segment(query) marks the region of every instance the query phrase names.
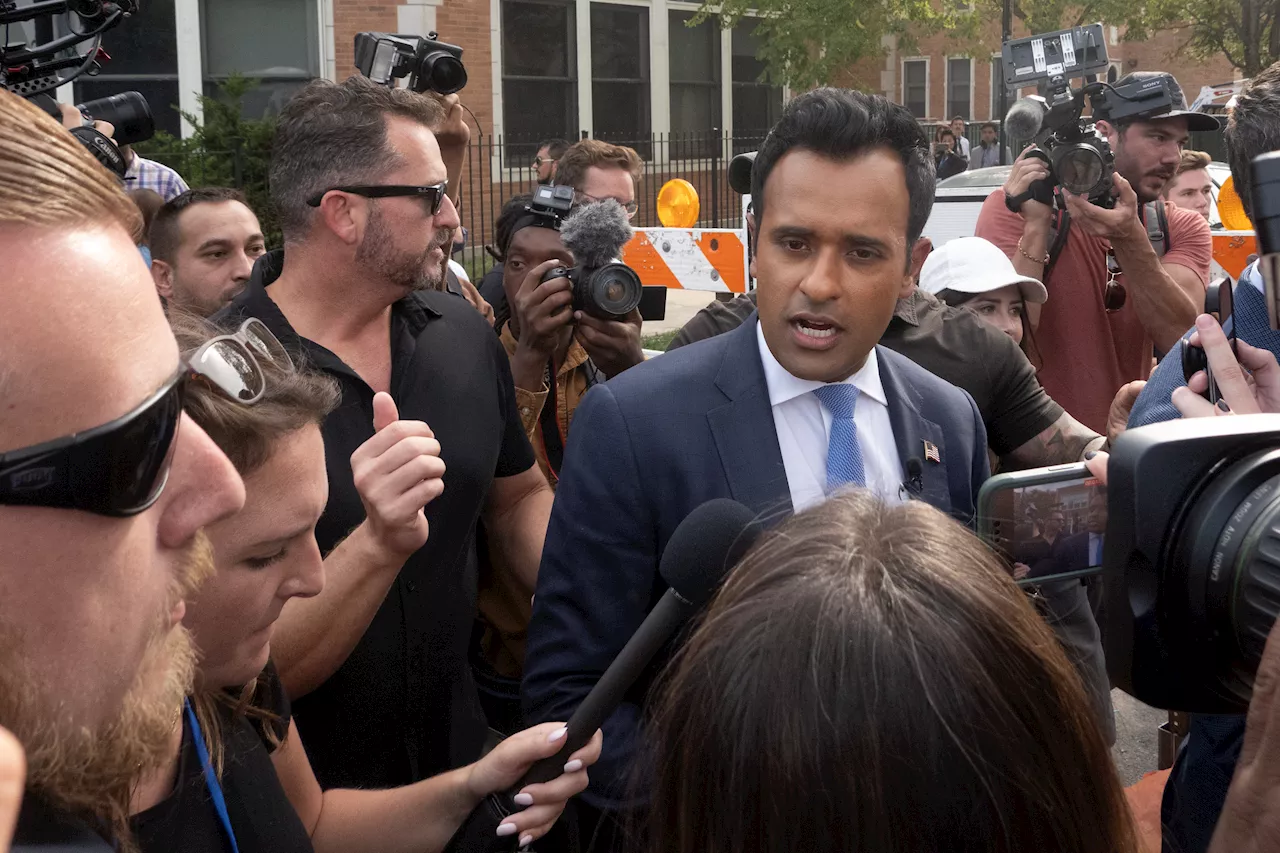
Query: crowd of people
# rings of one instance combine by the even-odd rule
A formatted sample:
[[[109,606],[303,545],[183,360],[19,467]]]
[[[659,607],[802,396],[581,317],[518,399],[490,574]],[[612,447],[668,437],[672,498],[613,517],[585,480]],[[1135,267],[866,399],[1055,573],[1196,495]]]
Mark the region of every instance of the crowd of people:
[[[1113,208],[1064,192],[1049,206],[1025,193],[1048,167],[1024,153],[984,206],[974,235],[934,247],[924,233],[939,178],[1001,161],[994,124],[971,145],[961,116],[931,139],[909,112],[881,97],[825,87],[792,98],[755,157],[748,218],[754,291],[699,311],[661,356],[645,361],[639,312],[607,319],[575,308],[571,281],[547,273],[575,264],[558,215],[517,194],[493,223],[494,267],[474,285],[448,261],[463,233],[457,188],[469,138],[460,101],[352,79],[305,85],[280,113],[269,178],[284,245],[269,248],[256,213],[236,189],[193,187],[132,151],[123,187],[54,118],[0,91],[0,542],[0,836],[22,851],[50,843],[129,851],[480,850],[495,840],[457,836],[487,796],[510,790],[516,808],[490,834],[547,851],[1134,851],[1140,842],[1108,749],[1117,737],[1098,611],[1102,576],[1033,585],[1071,542],[1093,555],[1106,520],[1102,501],[1077,521],[1054,507],[1035,520],[1038,553],[1011,564],[971,533],[980,489],[991,473],[1085,461],[1104,479],[1107,446],[1126,428],[1171,418],[1278,410],[1280,333],[1270,331],[1257,263],[1240,278],[1234,322],[1247,381],[1204,305],[1210,258],[1208,155],[1185,150],[1188,133],[1218,120],[1188,111],[1174,78],[1161,74],[1175,98],[1169,113],[1138,121],[1094,117],[1116,156]],[[1170,853],[1280,849],[1280,823],[1262,805],[1280,794],[1280,639],[1263,657],[1250,719],[1196,717],[1165,795],[1163,820]],[[660,568],[671,536],[695,508],[718,497],[742,502],[767,528],[695,624],[666,647],[558,778],[513,790],[537,761],[559,754],[569,720],[667,590]],[[608,203],[635,217],[642,166],[635,150],[595,140],[550,140],[532,158],[534,183],[572,187],[575,207]],[[1280,63],[1250,82],[1225,129],[1233,176],[1248,209],[1248,162],[1280,145]],[[1206,378],[1181,372],[1188,331],[1226,378],[1217,408],[1198,397]]]

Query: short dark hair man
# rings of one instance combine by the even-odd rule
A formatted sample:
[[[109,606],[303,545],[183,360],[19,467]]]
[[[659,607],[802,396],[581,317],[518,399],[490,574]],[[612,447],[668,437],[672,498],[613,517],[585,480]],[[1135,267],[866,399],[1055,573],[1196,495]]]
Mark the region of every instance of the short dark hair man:
[[[590,391],[578,409],[547,536],[530,630],[523,690],[524,706],[531,721],[557,718],[577,706],[658,598],[658,563],[672,531],[699,503],[730,496],[766,517],[813,505],[844,484],[863,483],[884,500],[898,501],[913,493],[965,520],[973,514],[977,489],[988,473],[984,428],[972,398],[893,352],[876,346],[899,298],[911,287],[911,250],[932,208],[935,182],[927,137],[909,112],[879,96],[822,87],[792,99],[757,155],[753,180],[754,273],[759,283],[759,318],[726,335],[649,361]],[[638,739],[644,694],[638,689],[605,725],[605,753],[593,772],[586,803],[608,811],[623,803]],[[918,483],[906,473],[911,459],[923,460]]]
[[[568,141],[558,138],[544,140],[540,145],[533,160],[535,185],[552,183],[556,178],[558,167],[558,162],[570,145]]]
[[[243,290],[249,279],[254,262],[267,251],[259,221],[240,191],[221,187],[203,187],[185,192],[165,204],[156,214],[149,231],[153,278],[158,292],[168,302],[205,318],[226,306]]]
[[[553,493],[538,469],[517,410],[506,354],[486,321],[468,302],[440,289],[444,264],[459,218],[446,192],[447,168],[468,141],[460,109],[445,115],[438,99],[354,77],[340,84],[313,80],[286,105],[280,115],[269,177],[286,249],[259,259],[247,288],[224,313],[228,319],[256,315],[281,339],[339,382],[344,402],[323,424],[331,496],[315,532],[322,551],[362,547],[346,535],[366,517],[348,459],[373,434],[387,434],[388,449],[409,436],[438,450],[447,467],[445,492],[424,508],[431,533],[426,545],[397,559],[356,561],[361,571],[333,574],[319,596],[289,606],[277,626],[272,652],[294,702],[294,716],[322,787],[398,787],[475,760],[488,732],[467,655],[477,601],[476,521],[483,517],[490,547],[510,574],[514,600],[530,600]],[[422,511],[410,504],[402,524],[415,526]]]
[[[1038,377],[1050,395],[1092,430],[1104,430],[1113,394],[1126,383],[1145,378],[1150,370],[1152,350],[1167,351],[1190,325],[1203,304],[1212,250],[1209,230],[1204,218],[1166,203],[1153,204],[1175,170],[1189,129],[1217,128],[1214,117],[1186,111],[1181,90],[1171,75],[1161,73],[1173,97],[1171,112],[1145,121],[1112,122],[1095,114],[1097,129],[1107,137],[1115,156],[1115,209],[1106,209],[1069,194],[1064,200],[1069,223],[1056,216],[1053,207],[1027,198],[1017,214],[1008,209],[1005,199],[1022,195],[1033,181],[1049,176],[1044,161],[1024,154],[1016,161],[1004,188],[991,194],[983,204],[975,233],[1003,248],[1019,273],[1044,281],[1050,296],[1045,306],[1028,306],[1028,316],[1045,360]],[[1148,76],[1150,72],[1138,72],[1121,79],[1116,86]],[[1065,243],[1055,250],[1050,234],[1061,235],[1066,230]]]
[[[993,122],[986,122],[981,125],[979,144],[977,148],[973,150],[970,160],[970,168],[974,169],[998,166],[1001,162],[998,127]]]
[[[967,121],[963,115],[954,115],[948,124],[956,139],[956,145],[958,152],[966,161],[970,161],[970,142],[967,136]]]
[[[1192,715],[1185,746],[1179,753],[1165,788],[1161,819],[1167,849],[1197,853],[1207,851],[1243,742],[1245,716]],[[1252,177],[1249,164],[1259,155],[1280,149],[1280,61],[1253,77],[1238,96],[1225,131],[1228,163],[1246,213],[1252,215]],[[1270,328],[1260,266],[1255,262],[1242,273],[1236,285],[1233,321],[1238,338],[1280,356],[1280,333]],[[1183,339],[1176,341],[1153,374],[1135,405],[1129,425],[1136,427],[1181,417],[1170,399],[1175,388],[1185,385],[1181,363]]]

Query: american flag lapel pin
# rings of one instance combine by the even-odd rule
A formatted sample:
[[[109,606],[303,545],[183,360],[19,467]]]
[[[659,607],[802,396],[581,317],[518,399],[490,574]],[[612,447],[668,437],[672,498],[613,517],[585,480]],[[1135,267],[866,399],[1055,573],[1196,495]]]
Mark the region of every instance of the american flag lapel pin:
[[[925,459],[934,463],[941,463],[939,448],[929,440],[923,441]]]

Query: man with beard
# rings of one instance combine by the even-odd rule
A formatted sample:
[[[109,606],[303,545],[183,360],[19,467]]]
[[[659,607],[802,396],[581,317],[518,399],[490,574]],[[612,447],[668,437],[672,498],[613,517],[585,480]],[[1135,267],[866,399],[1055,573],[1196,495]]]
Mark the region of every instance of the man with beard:
[[[221,452],[181,411],[182,387],[187,375],[136,243],[142,220],[115,180],[55,121],[27,102],[0,90],[0,258],[4,258],[4,287],[0,291],[0,638],[0,725],[12,731],[26,750],[27,778],[15,845],[58,842],[132,850],[127,828],[128,789],[162,754],[191,683],[192,648],[181,623],[185,599],[213,568],[201,528],[239,509],[244,500],[243,484]]]
[[[478,596],[476,522],[483,520],[493,561],[511,573],[502,579],[517,607],[528,613],[552,499],[524,432],[506,354],[487,322],[467,302],[441,290],[444,262],[459,217],[448,195],[446,163],[456,163],[468,136],[458,108],[446,116],[437,99],[354,77],[340,84],[314,80],[285,107],[280,116],[269,178],[286,248],[259,259],[247,288],[221,318],[259,317],[285,345],[339,381],[343,402],[323,423],[331,496],[315,532],[323,554],[330,551],[367,517],[348,460],[375,433],[386,438],[387,470],[401,465],[392,447],[405,438],[411,451],[436,445],[446,466],[444,493],[428,504],[428,483],[408,490],[402,511],[409,518],[425,511],[429,540],[391,558],[374,554],[330,574],[322,594],[286,608],[275,632],[274,656],[321,787],[393,787],[412,783],[478,759],[487,729],[467,655]],[[388,392],[396,406],[374,410],[374,394]],[[406,467],[409,486],[429,474]]]
[[[1105,432],[1111,401],[1121,385],[1148,377],[1154,348],[1163,353],[1174,345],[1202,308],[1212,252],[1210,231],[1203,217],[1158,199],[1177,168],[1189,130],[1217,130],[1215,117],[1187,111],[1182,92],[1171,74],[1138,71],[1117,81],[1116,87],[1155,75],[1165,81],[1172,99],[1170,111],[1144,121],[1109,120],[1106,111],[1095,111],[1096,126],[1114,151],[1114,208],[1108,209],[1066,192],[1053,207],[1028,198],[1029,185],[1050,175],[1046,162],[1025,153],[1015,162],[1004,187],[986,198],[975,232],[1004,249],[1019,273],[1044,282],[1050,294],[1045,306],[1028,305],[1028,314],[1043,361],[1038,377],[1046,392],[1068,412],[1095,432]]]

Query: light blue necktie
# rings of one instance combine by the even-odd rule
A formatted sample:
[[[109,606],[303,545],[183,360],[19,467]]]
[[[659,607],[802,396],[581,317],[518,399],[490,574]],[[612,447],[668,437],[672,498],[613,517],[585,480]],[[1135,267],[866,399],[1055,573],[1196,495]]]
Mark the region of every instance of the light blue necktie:
[[[827,493],[832,492],[847,484],[865,485],[863,460],[854,419],[854,413],[859,391],[854,385],[840,383],[827,385],[816,389],[812,392],[832,415],[832,422],[827,455]]]

